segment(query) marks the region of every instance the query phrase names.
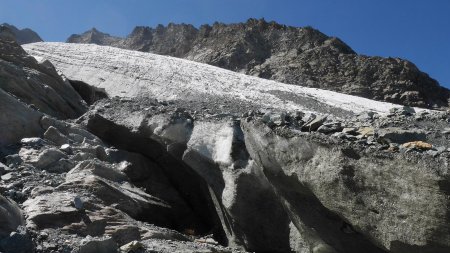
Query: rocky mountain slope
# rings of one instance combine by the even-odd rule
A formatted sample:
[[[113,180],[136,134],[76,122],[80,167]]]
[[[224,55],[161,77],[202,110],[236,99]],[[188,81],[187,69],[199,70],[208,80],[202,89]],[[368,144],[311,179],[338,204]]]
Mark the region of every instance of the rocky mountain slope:
[[[145,27],[136,27],[128,37],[122,38],[99,32],[95,28],[80,35],[73,35],[66,41],[72,43],[91,43],[178,57],[196,61],[259,77],[302,86],[320,88],[377,100],[412,106],[427,107],[447,107],[450,91],[421,71],[411,62],[396,58],[371,57],[357,54],[347,45],[338,38],[330,37],[310,27],[300,28],[286,26],[262,20],[249,19],[246,23],[230,24],[216,23],[212,26],[204,25],[197,29],[191,25],[181,24],[170,24],[166,27],[161,25],[155,28]]]
[[[37,43],[25,45],[25,52],[13,40],[5,41],[0,38],[2,56],[0,78],[15,84],[0,86],[0,140],[7,140],[0,143],[0,251],[12,253],[42,252],[119,253],[182,252],[203,253],[214,252],[383,253],[443,253],[450,251],[450,200],[449,153],[450,113],[402,106],[324,90],[280,83],[182,59],[103,46],[59,43]]]
[[[37,33],[32,30],[28,28],[20,29],[12,25],[5,23],[4,23],[0,25],[0,34],[8,32],[12,33],[18,44],[22,45],[23,44],[38,42],[42,42],[43,41]]]

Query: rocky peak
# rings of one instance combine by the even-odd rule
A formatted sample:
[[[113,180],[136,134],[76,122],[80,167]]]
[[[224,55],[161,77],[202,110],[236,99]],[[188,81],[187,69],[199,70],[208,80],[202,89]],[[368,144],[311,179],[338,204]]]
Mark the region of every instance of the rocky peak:
[[[104,33],[98,30],[94,27],[93,28],[87,31],[80,35],[74,34],[69,37],[67,41],[69,42],[76,43],[90,43],[102,45],[103,44],[110,44],[119,39],[107,33]]]
[[[0,28],[0,36],[2,40],[15,41],[16,39],[14,34],[13,31],[6,26],[1,25]]]
[[[23,44],[31,43],[36,42],[41,42],[43,41],[36,32],[28,28],[22,29],[21,30],[12,25],[5,23],[4,23],[0,25],[0,36],[4,37],[5,36],[12,38],[17,41],[20,45]]]

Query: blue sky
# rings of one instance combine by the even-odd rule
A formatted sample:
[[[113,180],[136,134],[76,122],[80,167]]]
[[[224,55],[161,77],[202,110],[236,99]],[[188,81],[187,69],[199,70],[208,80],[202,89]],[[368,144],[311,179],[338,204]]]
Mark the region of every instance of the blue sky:
[[[101,0],[78,0],[74,1],[64,0],[0,0],[0,23],[7,22],[20,28],[29,27],[39,33],[45,41],[65,41],[72,33],[80,33],[94,27],[114,35],[126,36],[137,25],[154,26],[158,24],[177,23],[190,23],[196,26],[217,21],[228,23],[244,21],[251,17],[262,18],[293,26],[312,26],[329,35],[339,37],[352,47],[359,54],[398,57],[410,60],[445,86],[450,87],[450,0],[444,0],[271,0]]]

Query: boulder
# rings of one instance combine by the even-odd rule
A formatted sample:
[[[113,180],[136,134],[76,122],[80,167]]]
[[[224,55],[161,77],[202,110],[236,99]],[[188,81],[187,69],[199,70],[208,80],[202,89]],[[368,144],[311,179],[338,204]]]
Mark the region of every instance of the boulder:
[[[86,111],[86,105],[78,94],[72,87],[67,80],[65,80],[58,74],[53,66],[49,63],[40,64],[32,57],[27,54],[15,41],[11,41],[0,39],[0,74],[1,78],[0,87],[1,90],[13,95],[26,104],[33,107],[46,114],[60,118],[74,118],[79,116]]]
[[[11,232],[14,232],[19,226],[23,226],[25,224],[22,212],[15,202],[1,195],[0,196],[0,239],[4,238],[9,236]]]
[[[327,120],[327,116],[318,116],[313,119],[312,119],[308,122],[305,123],[302,127],[302,131],[314,131],[318,130],[319,127],[323,125],[323,123]]]
[[[427,143],[422,141],[416,141],[412,142],[409,142],[402,144],[402,147],[407,148],[412,148],[422,150],[430,150],[432,148],[432,144]]]
[[[280,198],[293,223],[300,232],[303,242],[311,248],[328,252],[365,252],[447,252],[450,248],[449,219],[447,207],[449,205],[448,178],[438,171],[447,171],[446,164],[441,160],[424,156],[416,157],[398,153],[385,153],[381,151],[364,152],[362,148],[354,143],[337,143],[338,140],[326,139],[322,137],[306,136],[286,132],[286,137],[275,133],[261,122],[242,122],[246,146],[250,155],[261,168]]]
[[[0,122],[2,122],[2,129],[0,132],[0,147],[19,142],[23,137],[29,137],[38,136],[42,134],[44,130],[40,127],[39,121],[42,116],[42,113],[28,107],[11,95],[0,89]]]
[[[14,253],[26,253],[33,252],[34,245],[31,237],[27,232],[25,227],[19,226],[17,230],[18,231],[13,232],[6,238],[2,240],[0,240],[0,248],[3,252]]]
[[[111,239],[113,238],[95,238],[89,237],[82,241],[82,245],[80,247],[78,252],[81,253],[114,253],[118,252],[118,247],[116,243]]]
[[[53,190],[47,193],[44,192],[23,202],[24,210],[27,214],[27,227],[41,229],[62,227],[82,220],[82,215],[73,205],[73,201],[77,195],[73,193],[65,192],[57,192]]]
[[[44,134],[44,138],[49,141],[53,142],[54,144],[59,145],[67,144],[69,143],[69,139],[60,132],[59,131],[58,129],[52,126],[50,126],[46,131]]]
[[[378,137],[379,141],[391,143],[391,142],[401,144],[408,142],[419,141],[426,141],[426,135],[424,131],[423,130],[415,129],[404,129],[396,127],[389,127],[387,128],[382,128],[378,130]]]
[[[53,148],[43,149],[42,152],[32,150],[28,150],[24,148],[22,148],[20,152],[21,157],[24,162],[30,164],[39,169],[47,169],[52,165],[53,165],[63,158],[66,158],[67,156],[57,148]]]

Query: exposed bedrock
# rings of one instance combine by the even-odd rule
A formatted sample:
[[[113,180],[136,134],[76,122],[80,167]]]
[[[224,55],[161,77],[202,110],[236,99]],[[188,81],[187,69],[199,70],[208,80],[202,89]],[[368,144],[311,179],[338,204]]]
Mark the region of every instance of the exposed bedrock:
[[[419,157],[409,154],[389,154],[384,152],[361,150],[356,144],[349,145],[336,140],[298,134],[292,132],[276,133],[260,122],[246,122],[242,124],[247,149],[250,155],[263,170],[269,181],[274,186],[277,195],[288,213],[293,223],[301,233],[305,242],[314,248],[323,250],[318,252],[361,252],[362,248],[366,252],[448,252],[450,248],[449,217],[449,183],[447,163],[444,158]]]
[[[1,195],[0,196],[0,240],[10,235],[10,233],[16,230],[18,226],[22,226],[25,224],[22,212],[15,202]]]
[[[2,147],[10,144],[17,143],[21,138],[39,135],[43,133],[44,129],[41,128],[39,121],[43,114],[29,107],[25,104],[17,100],[15,97],[0,89],[0,120],[1,124],[0,139],[0,152]]]
[[[14,96],[21,101],[36,110],[61,119],[74,118],[78,117],[87,110],[86,105],[78,94],[64,77],[60,76],[52,64],[48,60],[43,60],[39,62],[34,58],[28,55],[15,41],[5,38],[0,38],[0,89]]]

